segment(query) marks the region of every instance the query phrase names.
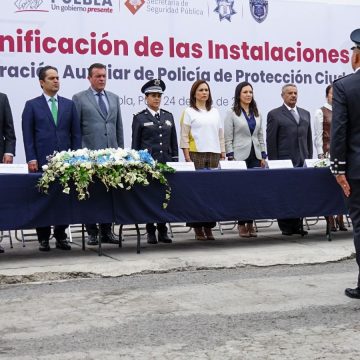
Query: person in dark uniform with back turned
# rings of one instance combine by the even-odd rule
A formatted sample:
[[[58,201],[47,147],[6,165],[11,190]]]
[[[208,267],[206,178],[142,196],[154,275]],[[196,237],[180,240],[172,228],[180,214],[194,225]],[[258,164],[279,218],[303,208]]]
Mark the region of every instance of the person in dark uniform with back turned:
[[[356,44],[352,48],[353,51],[351,59],[352,66],[354,73],[336,80],[333,84],[333,112],[331,134],[330,153],[331,169],[336,178],[336,180],[341,187],[345,196],[349,210],[349,214],[353,225],[354,241],[356,253],[356,259],[359,269],[357,287],[353,289],[349,288],[345,289],[345,295],[354,298],[360,299],[360,29],[356,29],[351,33],[350,38]]]
[[[154,79],[149,81],[141,88],[141,92],[145,94],[145,100],[147,104],[147,108],[140,112],[134,115],[132,126],[132,148],[136,150],[147,149],[154,159],[162,163],[178,161],[178,146],[176,130],[173,115],[169,112],[160,108],[161,97],[166,87],[164,82],[159,79]],[[146,225],[147,235],[147,242],[151,244],[156,244],[157,242],[170,243],[172,242],[167,233],[167,228],[165,223],[157,223],[157,226],[151,223]],[[158,238],[156,238],[155,231],[157,227],[158,233]]]

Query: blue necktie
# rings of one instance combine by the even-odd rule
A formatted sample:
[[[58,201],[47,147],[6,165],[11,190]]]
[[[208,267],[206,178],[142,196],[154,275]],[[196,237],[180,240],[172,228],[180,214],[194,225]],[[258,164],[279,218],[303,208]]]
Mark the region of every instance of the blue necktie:
[[[101,110],[101,111],[106,118],[108,113],[106,106],[106,105],[102,97],[104,95],[100,92],[99,91],[96,95],[98,96],[99,100],[99,106]]]

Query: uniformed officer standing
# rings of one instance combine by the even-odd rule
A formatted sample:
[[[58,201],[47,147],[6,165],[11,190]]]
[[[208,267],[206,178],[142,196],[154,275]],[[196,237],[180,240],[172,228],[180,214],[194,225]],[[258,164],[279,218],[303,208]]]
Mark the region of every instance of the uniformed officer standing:
[[[360,299],[360,28],[351,33],[350,38],[356,44],[352,48],[352,56],[351,61],[354,73],[345,77],[336,80],[333,85],[333,110],[330,151],[331,153],[331,169],[343,191],[346,198],[353,227],[355,249],[356,251],[356,259],[359,269],[357,288],[353,289],[349,288],[345,289],[345,295],[354,298]]]
[[[145,94],[145,99],[147,104],[147,108],[140,112],[134,115],[132,126],[132,148],[138,150],[147,149],[154,159],[162,163],[178,161],[178,146],[176,130],[173,115],[169,112],[160,108],[161,97],[166,87],[164,82],[159,79],[154,79],[149,81],[141,88],[141,92]],[[168,237],[166,223],[158,223],[156,228],[154,224],[150,223],[146,225],[147,233],[147,242],[154,245],[158,242],[170,243],[173,241]],[[157,227],[158,233],[158,239],[156,238],[155,231]]]

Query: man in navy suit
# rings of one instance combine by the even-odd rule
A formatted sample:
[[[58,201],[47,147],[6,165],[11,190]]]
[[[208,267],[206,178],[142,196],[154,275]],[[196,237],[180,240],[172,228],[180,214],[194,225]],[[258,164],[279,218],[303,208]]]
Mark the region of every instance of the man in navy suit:
[[[331,169],[346,198],[350,216],[353,226],[354,241],[356,253],[356,260],[359,270],[357,283],[357,287],[353,289],[349,288],[345,289],[345,295],[352,298],[360,299],[360,29],[356,29],[351,33],[350,37],[353,42],[351,62],[354,73],[336,80],[333,84],[333,111],[331,131],[330,153]]]
[[[13,162],[13,158],[15,154],[15,150],[16,140],[15,134],[12,114],[9,102],[6,94],[0,93],[0,163],[6,163],[10,164]],[[0,253],[4,253],[4,249],[0,246]]]
[[[24,145],[29,172],[36,172],[41,171],[42,167],[47,162],[46,157],[54,153],[54,151],[75,150],[81,147],[81,143],[80,124],[74,103],[70,100],[57,95],[60,86],[58,73],[56,68],[51,66],[45,66],[39,70],[39,77],[40,85],[43,90],[42,95],[26,102],[22,117],[22,125]],[[70,251],[71,247],[67,241],[65,231],[68,225],[56,225],[54,228],[54,236],[56,240],[56,248]],[[38,238],[40,244],[39,251],[50,251],[49,241],[51,233],[51,226],[41,227],[36,229]]]
[[[278,108],[272,110],[268,113],[267,120],[267,150],[269,160],[278,160],[291,159],[294,167],[302,167],[306,158],[312,158],[313,153],[311,128],[310,119],[310,114],[307,110],[297,107],[297,100],[298,94],[296,84],[287,84],[283,86],[281,95],[284,101],[283,105]],[[283,235],[301,234],[302,236],[308,233],[302,229],[301,223],[301,219],[297,218],[293,219],[278,219],[278,224]]]

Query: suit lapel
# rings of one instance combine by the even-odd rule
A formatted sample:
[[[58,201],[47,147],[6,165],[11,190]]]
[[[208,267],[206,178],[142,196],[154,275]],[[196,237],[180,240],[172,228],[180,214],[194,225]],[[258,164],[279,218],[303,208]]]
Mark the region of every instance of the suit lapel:
[[[165,121],[167,116],[165,112],[161,111],[161,109],[159,109],[160,118],[158,122],[160,125],[164,125]]]
[[[59,96],[58,97],[58,111],[57,126],[59,126],[62,120],[62,118],[64,111],[64,105],[63,98]]]
[[[283,105],[282,109],[282,113],[297,125],[298,125],[295,119],[285,105]],[[299,115],[300,117],[300,114]],[[300,120],[299,121],[300,123]]]

